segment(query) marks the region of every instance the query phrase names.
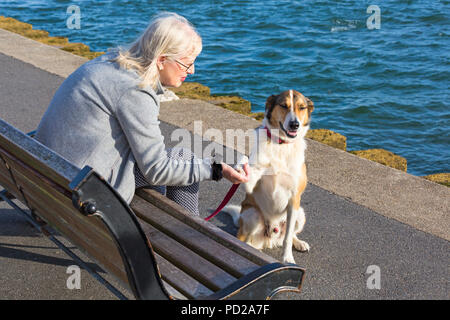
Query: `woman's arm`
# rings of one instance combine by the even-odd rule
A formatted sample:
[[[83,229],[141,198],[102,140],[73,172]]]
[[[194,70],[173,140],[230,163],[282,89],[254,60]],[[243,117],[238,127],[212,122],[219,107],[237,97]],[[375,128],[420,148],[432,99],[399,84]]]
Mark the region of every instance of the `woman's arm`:
[[[195,157],[190,161],[175,160],[168,157],[165,149],[164,138],[161,133],[158,119],[159,107],[153,95],[146,91],[136,88],[131,88],[125,92],[119,100],[117,104],[116,116],[126,136],[131,149],[139,168],[149,183],[156,185],[189,185],[193,183],[212,178],[212,169],[209,159],[200,159]]]

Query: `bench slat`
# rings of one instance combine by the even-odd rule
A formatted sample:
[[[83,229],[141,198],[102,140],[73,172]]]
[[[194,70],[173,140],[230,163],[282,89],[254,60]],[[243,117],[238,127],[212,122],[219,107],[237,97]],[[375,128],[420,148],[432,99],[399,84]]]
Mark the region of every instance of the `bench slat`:
[[[0,169],[0,185],[1,185],[18,199],[23,201],[23,198],[20,192],[17,188],[15,184],[11,181],[11,177],[9,176],[5,176],[5,173]]]
[[[138,217],[144,220],[182,244],[201,256],[218,266],[237,278],[241,277],[246,274],[259,268],[259,266],[228,248],[223,246],[219,243],[208,237],[204,234],[183,223],[179,220],[167,214],[157,207],[136,196],[131,203],[131,207]]]
[[[188,298],[178,291],[168,283],[166,281],[162,280],[162,282],[170,298],[170,300],[188,300]]]
[[[62,187],[44,177],[33,169],[24,164],[19,165],[11,159],[6,158],[6,160],[14,174],[17,183],[20,187],[20,182],[29,183],[28,186],[32,188],[37,195],[43,193],[42,197],[48,197],[51,201],[55,201],[57,205],[65,208],[66,212],[72,212],[65,215],[64,219],[70,223],[78,224],[86,224],[86,218],[77,211],[73,206],[71,195]],[[101,222],[97,220],[92,220],[87,224],[92,230],[92,234],[98,234],[109,239],[110,242],[112,239],[109,233]],[[41,183],[45,178],[46,184]],[[43,202],[47,199],[43,198]]]
[[[236,281],[236,278],[232,276],[208,261],[169,237],[152,226],[140,219],[141,226],[145,233],[146,233],[152,244],[154,251],[169,261],[178,268],[189,274],[195,279],[213,291],[217,291]]]
[[[137,195],[181,221],[185,223],[225,246],[251,261],[260,266],[272,263],[279,262],[276,259],[248,245],[243,245],[243,243],[235,237],[220,229],[214,225],[198,217],[193,217],[186,209],[154,190],[139,188],[136,192]]]
[[[115,247],[112,241],[112,239],[104,237],[100,234],[95,232],[96,228],[90,228],[85,222],[81,225],[77,220],[67,218],[77,213],[70,211],[66,211],[66,208],[58,206],[54,206],[54,204],[49,201],[51,199],[45,199],[34,193],[29,192],[30,187],[28,185],[28,189],[24,191],[27,202],[31,209],[33,209],[39,217],[41,217],[57,230],[63,228],[66,230],[70,229],[75,233],[76,231],[77,238],[82,239],[88,243],[99,252],[106,256],[115,251]],[[52,219],[52,221],[48,221],[47,219]]]
[[[77,174],[81,170],[69,162],[53,151],[49,149],[37,141],[4,121],[0,119],[0,145],[11,154],[29,166],[39,171],[45,176],[62,186],[66,186]],[[45,164],[41,165],[41,160]]]
[[[41,217],[59,232],[64,235],[76,246],[87,255],[94,258],[99,265],[107,269],[117,277],[126,285],[128,281],[124,267],[121,261],[121,257],[116,248],[112,246],[113,242],[107,242],[103,239],[99,240],[94,238],[92,234],[86,234],[84,230],[72,224],[62,221],[59,216],[63,212],[59,209],[55,210],[52,206],[47,206],[43,207],[41,200],[37,200],[25,192],[28,201],[28,205]]]
[[[215,293],[209,289],[172,264],[168,261],[158,254],[156,254],[156,257],[163,280],[165,281],[182,294],[189,299],[194,299],[200,296],[208,296]]]

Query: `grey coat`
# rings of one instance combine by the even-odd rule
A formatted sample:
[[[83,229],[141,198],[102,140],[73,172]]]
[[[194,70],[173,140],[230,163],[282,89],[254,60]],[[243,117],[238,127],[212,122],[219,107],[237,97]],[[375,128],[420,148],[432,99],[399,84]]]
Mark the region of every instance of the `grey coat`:
[[[139,78],[136,72],[122,69],[115,63],[109,61],[116,53],[108,53],[84,64],[66,79],[55,94],[37,129],[36,139],[72,163],[80,168],[89,165],[105,178],[121,195],[129,203],[133,197],[135,189],[134,166],[137,165],[147,180],[154,185],[187,185],[212,178],[210,159],[201,159],[195,158],[191,161],[181,161],[168,158],[158,120],[160,104],[157,95],[152,88],[138,88]]]

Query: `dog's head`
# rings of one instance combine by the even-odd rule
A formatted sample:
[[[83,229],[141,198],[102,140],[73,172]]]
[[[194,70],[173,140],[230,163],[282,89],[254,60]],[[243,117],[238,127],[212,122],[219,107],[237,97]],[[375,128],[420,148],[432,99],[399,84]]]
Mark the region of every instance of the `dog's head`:
[[[265,117],[264,121],[269,130],[279,130],[279,136],[284,140],[291,140],[304,136],[309,128],[311,114],[314,109],[314,104],[310,99],[304,96],[300,92],[293,90],[288,90],[277,95],[273,95],[268,98],[266,102],[265,113]]]

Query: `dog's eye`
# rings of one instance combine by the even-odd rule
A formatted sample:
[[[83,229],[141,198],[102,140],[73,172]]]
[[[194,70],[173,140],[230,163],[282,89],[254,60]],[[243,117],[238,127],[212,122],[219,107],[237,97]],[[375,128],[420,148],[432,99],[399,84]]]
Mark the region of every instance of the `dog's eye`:
[[[298,109],[303,110],[307,109],[307,107],[301,107]]]
[[[287,109],[288,109],[287,105],[283,104],[281,104],[280,107]]]

